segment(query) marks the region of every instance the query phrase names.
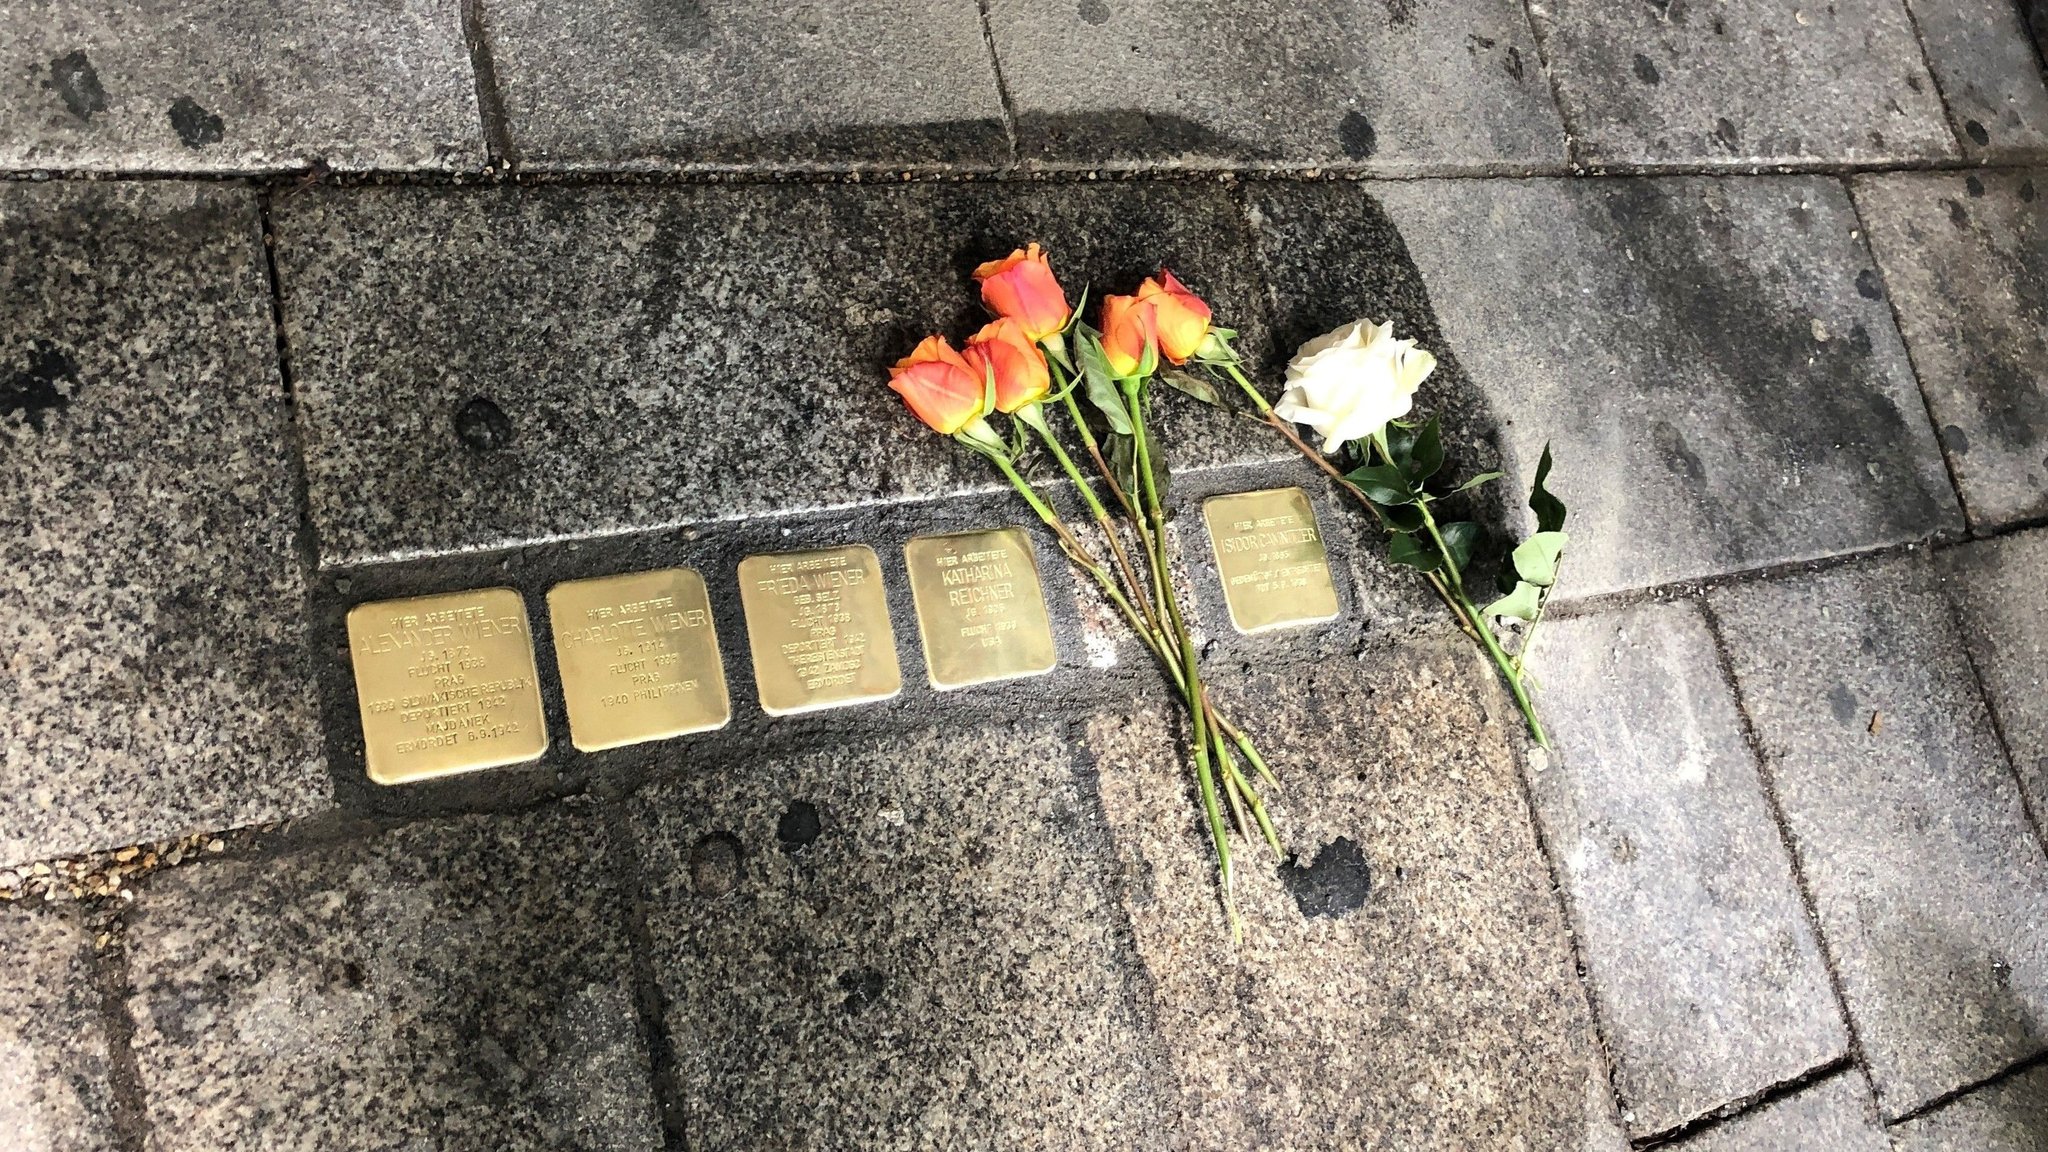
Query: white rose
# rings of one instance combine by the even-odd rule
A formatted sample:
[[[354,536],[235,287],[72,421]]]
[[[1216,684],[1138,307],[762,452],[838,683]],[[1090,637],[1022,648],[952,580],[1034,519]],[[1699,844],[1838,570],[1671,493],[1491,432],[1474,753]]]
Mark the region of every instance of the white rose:
[[[1320,434],[1324,453],[1333,453],[1346,443],[1378,434],[1388,422],[1410,412],[1414,393],[1435,368],[1436,358],[1413,341],[1394,339],[1391,322],[1377,326],[1362,319],[1304,344],[1286,370],[1287,387],[1273,411],[1283,419],[1313,427]]]

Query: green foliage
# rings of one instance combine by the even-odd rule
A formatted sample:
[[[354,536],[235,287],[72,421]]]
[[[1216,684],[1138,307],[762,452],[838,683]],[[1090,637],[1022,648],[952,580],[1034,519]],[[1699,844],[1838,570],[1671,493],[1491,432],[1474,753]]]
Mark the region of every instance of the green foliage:
[[[1132,433],[1132,423],[1101,345],[1099,334],[1085,325],[1075,325],[1075,345],[1082,369],[1087,400],[1103,415],[1113,435],[1128,436]]]
[[[1513,566],[1520,579],[1540,588],[1549,588],[1556,580],[1558,562],[1568,538],[1562,531],[1544,531],[1533,535],[1516,548],[1512,556]]]
[[[1469,568],[1476,546],[1484,537],[1484,530],[1479,524],[1472,522],[1455,522],[1440,526],[1439,531],[1454,567],[1461,573]]]
[[[1389,545],[1389,559],[1396,564],[1413,568],[1424,573],[1437,571],[1443,564],[1443,556],[1429,541],[1416,535],[1397,531],[1391,537]]]
[[[1225,407],[1224,403],[1214,384],[1181,370],[1169,368],[1158,376],[1171,387],[1203,403],[1218,407]]]
[[[1476,489],[1486,484],[1503,477],[1504,473],[1497,471],[1489,471],[1477,475],[1467,480],[1456,488],[1451,494],[1455,495]]]
[[[1382,464],[1358,467],[1345,477],[1362,492],[1373,504],[1381,506],[1396,506],[1416,503],[1417,494],[1410,486],[1407,475],[1399,468],[1392,465]]]
[[[1524,580],[1516,584],[1512,592],[1484,608],[1484,614],[1490,617],[1512,617],[1527,621],[1535,619],[1541,605],[1541,590]]]

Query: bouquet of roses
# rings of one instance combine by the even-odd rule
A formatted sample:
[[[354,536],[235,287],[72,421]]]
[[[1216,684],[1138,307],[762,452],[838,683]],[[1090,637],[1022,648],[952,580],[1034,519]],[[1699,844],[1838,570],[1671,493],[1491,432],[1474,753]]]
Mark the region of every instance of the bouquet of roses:
[[[1154,657],[1188,710],[1190,759],[1218,864],[1223,904],[1235,937],[1241,930],[1234,906],[1230,822],[1247,838],[1256,830],[1282,860],[1286,857],[1255,778],[1270,787],[1278,784],[1252,739],[1215,706],[1203,681],[1199,658],[1169,572],[1162,462],[1148,419],[1161,360],[1178,366],[1199,355],[1227,356],[1230,332],[1212,327],[1208,307],[1164,270],[1129,296],[1108,296],[1101,302],[1099,330],[1082,323],[1037,244],[976,269],[982,299],[996,317],[956,350],[943,336],[929,336],[890,370],[890,385],[925,424],[988,459],[1049,528],[1067,558],[1094,583]],[[1069,526],[1020,469],[1020,460],[1034,444],[1058,464],[1093,519],[1104,557]],[[1093,479],[1077,465],[1053,426],[1056,419],[1067,427],[1094,466]],[[1104,424],[1100,437],[1083,414],[1083,397]],[[989,422],[999,413],[1010,420],[1007,436]]]

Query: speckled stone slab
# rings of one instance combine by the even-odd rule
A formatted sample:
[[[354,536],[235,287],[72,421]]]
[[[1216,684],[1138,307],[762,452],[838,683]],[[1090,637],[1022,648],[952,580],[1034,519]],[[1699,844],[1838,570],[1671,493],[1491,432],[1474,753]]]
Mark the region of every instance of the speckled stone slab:
[[[1638,587],[1903,542],[1961,526],[1959,513],[1903,347],[1841,184],[1826,178],[1728,178],[1399,182],[1337,190],[1278,188],[1259,194],[1279,203],[1297,195],[1327,198],[1318,210],[1339,229],[1374,197],[1399,229],[1440,321],[1444,344],[1479,391],[1505,450],[1514,518],[1527,524],[1521,498],[1546,440],[1556,447],[1552,487],[1571,508],[1563,588],[1568,597]],[[1311,281],[1362,275],[1357,262],[1334,258],[1296,274]],[[1440,395],[1427,384],[1419,407]],[[1283,245],[1268,260],[1293,259]]]
[[[1903,174],[1856,178],[1852,188],[1884,276],[1971,523],[1983,529],[2048,513],[2048,326],[2048,167],[2009,171]]]
[[[305,605],[284,391],[278,373],[254,196],[242,187],[161,182],[123,185],[11,183],[0,194],[0,430],[0,646],[12,661],[0,684],[0,864],[104,848],[191,830],[224,828],[304,814],[328,803],[302,620]]]
[[[0,905],[0,1133],[8,1136],[7,1147],[27,1152],[111,1152],[120,1147],[113,1122],[114,1107],[108,1080],[110,1057],[98,990],[91,974],[91,938],[69,910]]]
[[[1116,864],[1092,775],[1076,760],[1072,734],[1050,724],[940,729],[679,775],[627,801],[642,855],[648,925],[691,1146],[708,1152],[768,1147],[894,1149],[1158,1149],[1183,1147],[1164,1058],[1151,1034],[1145,982],[1116,893]]]
[[[1557,750],[1531,778],[1532,792],[1571,904],[1632,1132],[1641,1137],[1665,1131],[1844,1056],[1849,1042],[1792,870],[1704,617],[1695,603],[1676,602],[1551,623],[1534,655],[1540,707]]]
[[[1950,609],[1927,564],[1913,556],[1717,592],[1710,597],[1729,644],[1743,700],[1752,718],[1884,1113],[1894,1118],[2048,1047],[2048,864],[1977,689]]]
[[[640,0],[602,0],[568,9],[540,0],[487,0],[484,19],[517,158],[526,166],[554,168],[649,168],[763,165],[838,168],[940,163],[989,168],[1007,161],[1010,152],[997,80],[975,0],[851,0],[822,4],[645,3]]]
[[[572,801],[531,815],[423,823],[353,841],[165,873],[136,901],[127,930],[135,1056],[145,1090],[154,1152],[240,1148],[656,1149],[662,1145],[629,969],[619,893],[610,878],[600,821],[588,805]]]
[[[1892,1131],[1894,1152],[2048,1152],[2048,1068],[2038,1067],[2027,1072],[1977,1090],[1929,1114],[1901,1124]]]
[[[506,192],[382,188],[303,194],[278,203],[279,260],[320,560],[328,565],[997,488],[1004,482],[983,461],[920,425],[886,387],[886,368],[931,330],[964,338],[984,320],[970,275],[974,265],[1031,238],[1044,242],[1070,288],[1128,291],[1162,259],[1244,332],[1245,351],[1263,357],[1262,292],[1247,232],[1230,190],[1213,185],[937,185],[529,188]],[[1175,394],[1160,404],[1162,434],[1180,468],[1282,456],[1285,446],[1247,421],[1225,419]]]
[[[1518,720],[1488,685],[1485,670],[1460,639],[1409,646],[1363,660],[1323,662],[1296,678],[1254,673],[1217,679],[1282,779],[1273,814],[1293,857],[1277,865],[1269,849],[1240,841],[1237,894],[1246,940],[1234,948],[1215,894],[1215,866],[1185,761],[1159,734],[1168,715],[1149,703],[1096,718],[1086,732],[1122,869],[1122,897],[1147,971],[1151,1005],[1177,1074],[1192,1147],[1512,1149],[1579,1152],[1609,1135],[1606,1078],[1568,936],[1517,778]]]
[[[1965,154],[1994,161],[2048,152],[2048,89],[2044,89],[2043,65],[2021,17],[2021,6],[2030,0],[1908,0],[1930,65],[1938,81]]]
[[[1284,4],[1250,0],[993,0],[986,6],[1025,161],[1040,166],[1365,166],[1375,171],[1466,170],[1563,164],[1563,131],[1524,11],[1511,0],[1474,0],[1421,4],[1403,0],[1329,0]]]
[[[2048,569],[2048,531],[2040,530],[1973,544],[1948,554],[1968,644],[1992,710],[2036,819],[2048,816],[2048,603],[2041,598],[2041,574]]]
[[[1955,156],[1958,149],[1903,0],[1827,5],[1798,0],[1658,0],[1620,5],[1594,0],[1534,0],[1530,8],[1557,90],[1577,159],[1590,164],[1672,163],[1741,165],[1830,162],[1877,162]]]
[[[1686,1152],[1888,1152],[1892,1148],[1861,1073],[1852,1069],[1735,1119],[1727,1121],[1673,1147]]]
[[[0,168],[114,171],[243,172],[301,168],[319,160],[336,169],[477,169],[485,161],[482,128],[458,0],[349,0],[328,4],[247,4],[229,0],[157,0],[141,5],[109,0],[23,0],[10,5],[0,36]]]

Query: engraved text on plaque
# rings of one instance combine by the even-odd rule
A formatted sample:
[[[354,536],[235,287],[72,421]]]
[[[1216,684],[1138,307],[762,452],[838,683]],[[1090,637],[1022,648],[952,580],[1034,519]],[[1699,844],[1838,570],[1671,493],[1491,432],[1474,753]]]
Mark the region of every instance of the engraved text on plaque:
[[[1014,527],[997,530],[919,537],[907,542],[905,553],[929,677],[935,688],[948,689],[1045,673],[1056,665],[1056,650],[1029,539],[1023,529]]]
[[[573,743],[581,751],[592,751],[719,728],[730,720],[729,699],[704,580],[693,568],[668,569],[561,583],[548,592],[548,606]]]
[[[1340,611],[1325,551],[1307,495],[1302,489],[1292,487],[1214,497],[1204,502],[1204,514],[1233,624],[1243,634],[1334,619]]]
[[[387,785],[532,760],[546,751],[547,739],[527,618],[521,595],[512,589],[496,588],[358,605],[348,613],[347,626],[363,729],[367,773],[372,780]]]
[[[878,558],[871,547],[856,545],[839,548],[750,556],[741,561],[738,572],[753,667],[762,708],[770,715],[781,715],[894,697],[901,688],[900,674]]]

